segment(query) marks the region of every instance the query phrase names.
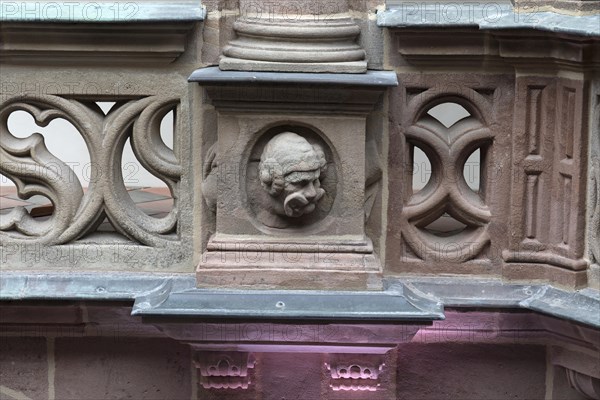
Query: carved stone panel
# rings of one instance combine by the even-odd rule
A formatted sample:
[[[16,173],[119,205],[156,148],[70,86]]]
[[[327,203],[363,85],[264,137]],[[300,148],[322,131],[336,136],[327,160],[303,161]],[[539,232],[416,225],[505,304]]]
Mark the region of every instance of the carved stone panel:
[[[322,144],[315,138],[312,143],[306,138],[295,132],[283,132],[275,135],[263,146],[258,165],[255,160],[248,165],[247,176],[257,176],[258,179],[246,179],[250,205],[258,221],[268,228],[285,228],[306,226],[325,217],[330,210],[335,197],[335,185],[330,185],[328,205],[321,207],[320,203],[328,192],[322,187],[321,180],[327,180],[326,174],[328,167],[327,158]],[[336,182],[335,178],[330,176],[329,181]],[[257,187],[258,180],[263,190]]]
[[[369,273],[378,273],[379,269],[371,243],[364,235],[364,204],[365,164],[364,147],[354,146],[356,142],[364,141],[364,119],[357,117],[335,117],[291,115],[273,116],[245,116],[223,115],[219,119],[218,166],[208,174],[209,180],[216,181],[216,232],[209,242],[198,272],[199,284],[218,285],[231,281],[234,285],[265,284],[286,285],[286,281],[303,279],[310,283],[300,285],[306,288],[324,285],[343,287],[367,287],[366,280]],[[322,281],[318,274],[312,275],[311,271],[328,271],[338,277],[327,282]],[[255,274],[257,278],[242,279]],[[345,272],[356,271],[351,277]]]
[[[93,268],[99,265],[111,265],[116,269],[128,268],[179,267],[184,261],[181,255],[182,243],[179,229],[180,207],[179,199],[183,168],[175,150],[168,147],[161,138],[160,124],[166,113],[180,111],[180,98],[173,96],[145,96],[117,101],[106,115],[90,97],[73,98],[56,95],[22,94],[17,96],[4,98],[0,105],[0,172],[15,183],[19,197],[25,200],[35,195],[47,198],[51,204],[46,215],[39,217],[23,207],[16,207],[0,214],[0,251],[2,255],[2,265],[16,269],[25,267],[41,269],[72,268]],[[41,133],[34,133],[25,137],[16,134],[8,124],[12,112],[26,112],[40,128],[60,118],[72,126],[85,142],[89,156],[89,185],[85,188],[69,164],[70,160],[60,160],[48,149]],[[173,198],[173,205],[169,213],[159,217],[149,215],[136,205],[125,185],[121,163],[124,146],[129,139],[137,160],[150,172],[164,182]]]
[[[392,117],[390,129],[388,224],[386,252],[386,267],[390,272],[499,274],[501,269],[501,253],[507,244],[506,223],[508,200],[502,196],[509,184],[510,158],[504,157],[510,149],[510,121],[505,117],[510,112],[512,92],[510,79],[506,77],[443,75],[422,75],[404,74],[399,77],[402,84],[391,96],[390,113]],[[476,173],[479,178],[476,187],[465,178],[468,159],[476,152],[480,155]],[[456,118],[449,119],[439,112],[440,107],[451,107]],[[416,150],[422,151],[430,166],[416,160]],[[425,178],[422,187],[417,187],[415,178]]]
[[[584,271],[589,263],[584,259],[585,233],[585,197],[588,127],[586,123],[588,112],[588,86],[582,81],[535,77],[522,77],[517,79],[513,152],[514,166],[512,185],[510,250],[502,253],[508,264],[504,274],[517,278],[546,277],[564,284],[579,286],[585,282],[586,273],[568,271]],[[526,273],[530,267],[532,274]]]
[[[376,159],[367,162],[366,126],[368,114],[384,90],[370,82],[371,74],[357,80],[355,76],[331,79],[347,80],[348,84],[330,83],[327,87],[313,85],[323,79],[312,74],[288,75],[295,83],[270,85],[271,74],[253,74],[252,83],[233,88],[228,82],[232,79],[246,79],[247,74],[205,69],[196,71],[192,76],[205,83],[210,100],[218,111],[217,141],[207,151],[202,188],[207,207],[214,210],[216,222],[197,270],[197,285],[205,287],[225,286],[230,287],[316,289],[361,289],[378,290],[382,289],[381,268],[371,241],[365,234],[365,218],[379,193],[377,183],[380,173]],[[262,85],[254,83],[255,79],[264,80]],[[307,84],[295,84],[299,80]]]

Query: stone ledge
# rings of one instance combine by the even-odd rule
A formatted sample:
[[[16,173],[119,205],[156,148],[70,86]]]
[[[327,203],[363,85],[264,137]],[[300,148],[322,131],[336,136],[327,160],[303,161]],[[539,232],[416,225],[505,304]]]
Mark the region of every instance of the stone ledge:
[[[172,21],[203,21],[206,15],[206,10],[199,0],[154,1],[148,2],[109,1],[105,0],[76,2],[57,2],[45,0],[35,1],[0,2],[0,21],[7,22],[99,23],[117,23]]]
[[[392,277],[385,278],[386,287],[393,292],[399,286],[407,289],[406,293],[417,293],[434,303],[441,302],[444,307],[460,308],[525,309],[598,328],[600,327],[600,292],[589,288],[573,292],[566,291],[542,284],[519,284],[505,283],[498,279],[484,279],[456,277],[435,277],[411,276],[402,278]],[[138,303],[147,302],[146,308],[156,307],[165,299],[155,295],[161,289],[167,297],[171,293],[195,290],[195,275],[191,273],[178,275],[168,274],[93,273],[85,274],[75,274],[13,273],[3,272],[0,278],[0,301],[41,299],[50,300],[132,300],[139,298]],[[204,293],[217,293],[216,290],[205,289]],[[253,291],[268,295],[271,291]]]
[[[278,290],[232,290],[192,289],[179,292],[171,292],[170,285],[167,281],[163,286],[159,287],[153,292],[136,298],[132,315],[143,316],[178,316],[224,318],[310,320],[347,320],[367,322],[372,321],[426,321],[444,319],[442,305],[402,286],[395,286],[393,289],[381,292],[354,291]]]
[[[280,72],[257,72],[235,71],[223,71],[216,67],[208,67],[195,70],[188,79],[188,81],[202,84],[221,85],[236,85],[241,83],[248,84],[307,84],[337,86],[361,86],[384,87],[393,87],[398,85],[396,73],[392,71],[368,71],[363,74],[316,73]]]
[[[573,15],[561,14],[549,11],[524,13],[517,13],[511,3],[486,3],[470,2],[458,4],[454,3],[438,3],[434,4],[407,2],[400,2],[391,9],[378,13],[377,18],[378,26],[390,28],[404,28],[477,27],[482,30],[494,31],[499,30],[530,29],[590,37],[600,37],[600,15]]]

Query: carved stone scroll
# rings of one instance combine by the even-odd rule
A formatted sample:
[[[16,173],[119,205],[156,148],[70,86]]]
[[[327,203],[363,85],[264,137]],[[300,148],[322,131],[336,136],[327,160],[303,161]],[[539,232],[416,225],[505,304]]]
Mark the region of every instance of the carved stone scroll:
[[[106,115],[96,103],[86,98],[69,98],[53,95],[22,94],[17,96],[4,98],[0,107],[0,173],[16,184],[18,196],[26,200],[34,195],[45,196],[52,204],[49,216],[40,217],[33,215],[23,207],[16,207],[0,214],[0,250],[3,258],[2,267],[49,269],[73,268],[93,270],[97,265],[107,265],[118,269],[181,268],[189,257],[182,255],[182,240],[179,229],[182,166],[174,151],[165,145],[161,139],[160,124],[166,114],[180,109],[179,98],[166,96],[149,96],[117,101]],[[83,138],[90,158],[88,187],[84,187],[69,164],[69,160],[61,160],[49,151],[41,134],[34,133],[27,137],[19,137],[9,129],[8,119],[14,111],[22,111],[31,115],[41,128],[60,118],[71,124]],[[148,215],[132,198],[126,186],[121,163],[125,144],[129,140],[135,156],[143,167],[166,184],[173,198],[173,206],[169,212],[161,216]]]
[[[177,197],[172,211],[165,218],[155,218],[147,215],[136,207],[124,185],[121,168],[121,156],[125,142],[130,136],[133,149],[141,163],[151,172],[165,181],[173,192],[181,174],[181,168],[172,150],[163,143],[160,134],[160,122],[165,114],[177,106],[178,99],[151,97],[125,102],[105,117],[100,110],[84,102],[50,95],[40,96],[21,96],[7,100],[1,105],[0,118],[0,150],[3,160],[0,166],[0,171],[16,183],[20,196],[27,198],[35,194],[46,196],[52,201],[55,211],[49,220],[36,221],[20,206],[0,216],[0,236],[14,242],[34,242],[46,244],[65,244],[90,233],[106,216],[119,233],[136,242],[154,246],[177,239],[168,235],[176,229],[177,217]],[[22,110],[32,115],[40,126],[45,126],[55,118],[63,118],[75,126],[86,142],[92,164],[96,172],[85,195],[79,181],[69,166],[51,154],[46,147],[40,133],[23,139],[13,136],[8,127],[8,117],[16,110]]]

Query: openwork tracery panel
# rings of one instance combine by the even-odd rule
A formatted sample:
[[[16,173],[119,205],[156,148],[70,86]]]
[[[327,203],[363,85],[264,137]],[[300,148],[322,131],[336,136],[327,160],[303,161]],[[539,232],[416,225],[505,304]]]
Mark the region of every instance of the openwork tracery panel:
[[[464,76],[459,79],[442,75],[433,77],[407,75],[399,79],[405,83],[392,97],[390,109],[391,124],[390,129],[388,232],[386,250],[387,267],[392,271],[427,273],[492,273],[501,262],[501,253],[506,241],[506,221],[502,221],[507,205],[506,199],[497,198],[508,182],[510,159],[500,156],[508,152],[510,120],[500,118],[508,109],[511,91],[498,87],[499,80],[485,77],[466,80]],[[465,176],[475,154],[478,158],[474,183]],[[416,184],[425,169],[427,173],[422,187]],[[428,165],[424,166],[422,157],[426,157]]]
[[[161,248],[172,246],[180,240],[178,232],[179,204],[179,185],[182,174],[182,167],[175,151],[168,147],[161,138],[160,125],[164,116],[171,111],[178,112],[180,99],[161,95],[118,100],[106,115],[95,102],[85,99],[67,98],[55,95],[21,95],[4,100],[0,106],[0,173],[14,182],[20,197],[25,199],[35,195],[47,197],[52,204],[52,213],[46,218],[35,218],[25,207],[16,207],[0,215],[0,237],[2,241],[4,261],[9,264],[10,255],[23,260],[23,250],[16,246],[54,246],[83,244],[101,246],[147,246]],[[86,189],[66,160],[61,160],[49,151],[40,132],[26,137],[17,137],[9,128],[9,116],[16,111],[24,111],[31,115],[39,127],[46,127],[51,121],[61,118],[72,124],[85,141],[92,166],[89,185]],[[124,182],[121,164],[124,147],[128,139],[139,163],[152,174],[164,182],[173,196],[173,206],[166,215],[159,217],[149,215],[135,205]],[[114,227],[114,232],[99,232],[98,227],[105,221]],[[113,256],[109,260],[116,261]]]
[[[427,103],[413,125],[408,128],[405,134],[411,154],[414,146],[421,148],[431,161],[431,178],[422,190],[408,194],[403,210],[402,217],[405,227],[404,234],[415,254],[422,260],[435,259],[438,252],[445,251],[445,256],[456,261],[465,261],[478,256],[489,241],[487,225],[490,221],[491,213],[480,193],[474,192],[467,183],[463,174],[464,165],[472,152],[479,148],[482,153],[486,153],[492,141],[492,134],[475,110],[466,100],[455,99],[471,108],[472,114],[448,127],[426,112],[442,99]],[[464,224],[464,228],[444,234],[436,234],[426,228],[445,214]]]

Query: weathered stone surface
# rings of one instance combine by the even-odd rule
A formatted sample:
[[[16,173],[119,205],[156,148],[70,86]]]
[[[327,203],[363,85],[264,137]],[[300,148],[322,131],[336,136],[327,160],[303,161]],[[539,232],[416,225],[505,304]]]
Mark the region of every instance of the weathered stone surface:
[[[326,376],[326,370],[324,364],[324,355],[320,354],[284,353],[262,353],[257,357],[258,369],[258,383],[265,400],[296,399],[317,399],[328,398],[321,393],[327,391],[325,387],[329,382]]]
[[[190,399],[192,387],[190,370],[192,365],[188,347],[170,340],[156,339],[143,340],[118,336],[118,332],[114,338],[60,338],[56,340],[56,378],[55,382],[56,398],[77,400],[87,398],[120,399],[128,398],[137,399]]]
[[[477,400],[484,398],[493,399],[507,398],[516,399],[542,399],[545,395],[545,350],[540,346],[481,345],[425,343],[400,345],[398,349],[398,368],[397,397],[428,400],[454,399]]]
[[[0,171],[19,184],[21,196],[46,194],[52,201],[53,218],[37,222],[23,208],[0,207],[0,296],[13,302],[0,310],[0,399],[293,399],[574,399],[599,397],[600,182],[600,122],[598,1],[547,0],[457,5],[462,14],[455,22],[447,12],[456,5],[406,2],[367,0],[295,1],[245,0],[207,0],[207,22],[199,24],[199,1],[175,2],[161,17],[174,19],[148,25],[147,1],[132,24],[102,19],[78,24],[16,21],[2,15],[0,106]],[[262,305],[242,290],[236,308],[229,291],[210,306],[210,296],[192,297],[192,301],[171,302],[170,293],[207,293],[203,288],[300,289],[381,289],[386,274],[390,285],[404,285],[412,302],[439,302],[429,317],[438,319],[444,302],[446,320],[412,325],[374,323],[375,314],[361,323],[318,320],[285,323],[272,318],[318,316],[318,302],[277,314],[291,296]],[[51,155],[39,135],[15,134],[7,123],[11,111],[29,112],[40,126],[65,117],[86,141],[92,161],[103,170],[102,177],[89,188],[69,178],[69,160]],[[166,183],[174,199],[173,212],[164,218],[152,218],[136,209],[121,186],[120,157],[128,139],[141,164]],[[430,159],[430,181],[421,189],[411,186],[417,147]],[[157,127],[169,109],[177,114],[174,149],[166,148]],[[226,74],[205,76],[201,86],[185,81],[193,69],[219,64]],[[469,186],[463,169],[476,150],[480,160],[478,187]],[[449,102],[469,115],[448,124],[434,110]],[[211,310],[211,316],[260,317],[261,321],[198,320],[185,312]],[[382,71],[363,73],[367,68],[392,70],[402,85],[380,96],[391,81]],[[461,227],[445,231],[430,225],[451,218]],[[93,103],[100,100],[117,102],[108,116]],[[340,315],[350,307],[342,300],[326,304]],[[194,7],[190,15],[171,14],[182,2]],[[98,224],[114,225],[114,233],[97,235]],[[119,300],[113,303],[72,303],[72,299]],[[282,173],[271,174],[265,163],[274,158]],[[133,299],[138,310],[143,318],[129,316]],[[38,299],[70,299],[51,305]],[[499,20],[484,12],[504,12]],[[366,293],[363,305],[377,302]],[[278,136],[297,135],[279,144]],[[217,355],[193,357],[191,351]],[[297,167],[315,161],[319,167]]]
[[[47,339],[43,337],[28,338],[18,337],[0,337],[0,399],[5,400],[28,398],[35,400],[49,399],[49,366],[51,361],[47,355]]]
[[[595,80],[591,85],[591,91],[596,94],[590,105],[592,109],[591,116],[591,120],[596,122],[591,124],[588,166],[589,175],[588,186],[589,195],[587,200],[588,254],[591,264],[588,274],[588,281],[590,287],[600,290],[600,80]]]

